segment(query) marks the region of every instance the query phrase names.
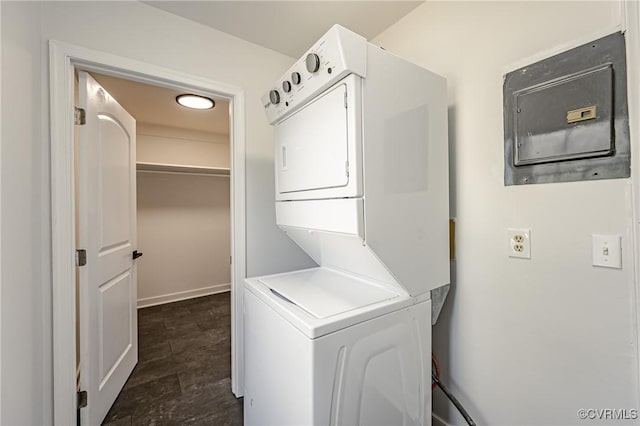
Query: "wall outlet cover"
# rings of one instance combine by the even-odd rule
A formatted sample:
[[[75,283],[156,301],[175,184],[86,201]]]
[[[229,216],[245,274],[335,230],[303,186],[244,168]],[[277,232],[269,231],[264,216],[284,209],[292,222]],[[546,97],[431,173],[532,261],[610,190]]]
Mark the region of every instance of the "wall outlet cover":
[[[509,257],[516,258],[531,259],[531,230],[527,228],[523,229],[509,228],[511,229],[507,229],[507,241],[508,239],[507,253]]]

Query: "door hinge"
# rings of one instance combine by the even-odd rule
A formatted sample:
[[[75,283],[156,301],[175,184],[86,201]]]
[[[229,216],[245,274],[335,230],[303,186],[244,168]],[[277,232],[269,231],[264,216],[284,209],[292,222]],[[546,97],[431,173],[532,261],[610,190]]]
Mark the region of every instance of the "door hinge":
[[[348,105],[347,100],[347,94],[345,91],[344,96],[344,106],[345,108],[349,107],[346,105]]]
[[[80,249],[76,250],[76,266],[84,266],[87,264],[87,260],[86,251],[85,249]]]
[[[232,256],[230,256],[230,264],[232,264]]]
[[[74,124],[77,125],[85,125],[86,123],[86,113],[84,109],[83,108],[75,107],[74,112]]]
[[[78,391],[77,394],[77,400],[78,408],[83,408],[87,407],[88,403],[88,395],[87,391]]]

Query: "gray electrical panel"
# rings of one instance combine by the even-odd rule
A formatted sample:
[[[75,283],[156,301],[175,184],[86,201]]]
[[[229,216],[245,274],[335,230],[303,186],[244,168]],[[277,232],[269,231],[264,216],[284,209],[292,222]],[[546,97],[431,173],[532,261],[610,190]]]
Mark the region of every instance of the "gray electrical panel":
[[[615,33],[514,71],[505,76],[503,91],[504,99],[504,123],[505,185],[513,185],[630,177],[630,157],[624,34]]]

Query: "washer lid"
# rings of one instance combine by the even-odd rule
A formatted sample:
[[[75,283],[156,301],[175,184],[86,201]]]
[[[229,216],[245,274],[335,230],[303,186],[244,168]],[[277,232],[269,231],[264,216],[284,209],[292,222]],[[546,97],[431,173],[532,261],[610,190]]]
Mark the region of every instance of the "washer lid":
[[[398,294],[368,281],[362,280],[336,271],[323,268],[319,268],[260,278],[260,282],[267,286],[273,294],[297,306],[316,318],[323,319],[387,300],[399,297]]]

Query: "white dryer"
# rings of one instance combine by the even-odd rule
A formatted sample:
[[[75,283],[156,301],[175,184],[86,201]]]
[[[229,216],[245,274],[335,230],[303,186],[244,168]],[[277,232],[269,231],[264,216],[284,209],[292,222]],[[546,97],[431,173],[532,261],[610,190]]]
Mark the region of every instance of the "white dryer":
[[[267,117],[275,129],[276,220],[278,225],[320,265],[316,268],[245,280],[245,423],[249,425],[428,425],[431,421],[431,290],[449,283],[448,239],[448,195],[446,83],[442,77],[392,55],[343,27],[334,26],[262,97]]]

